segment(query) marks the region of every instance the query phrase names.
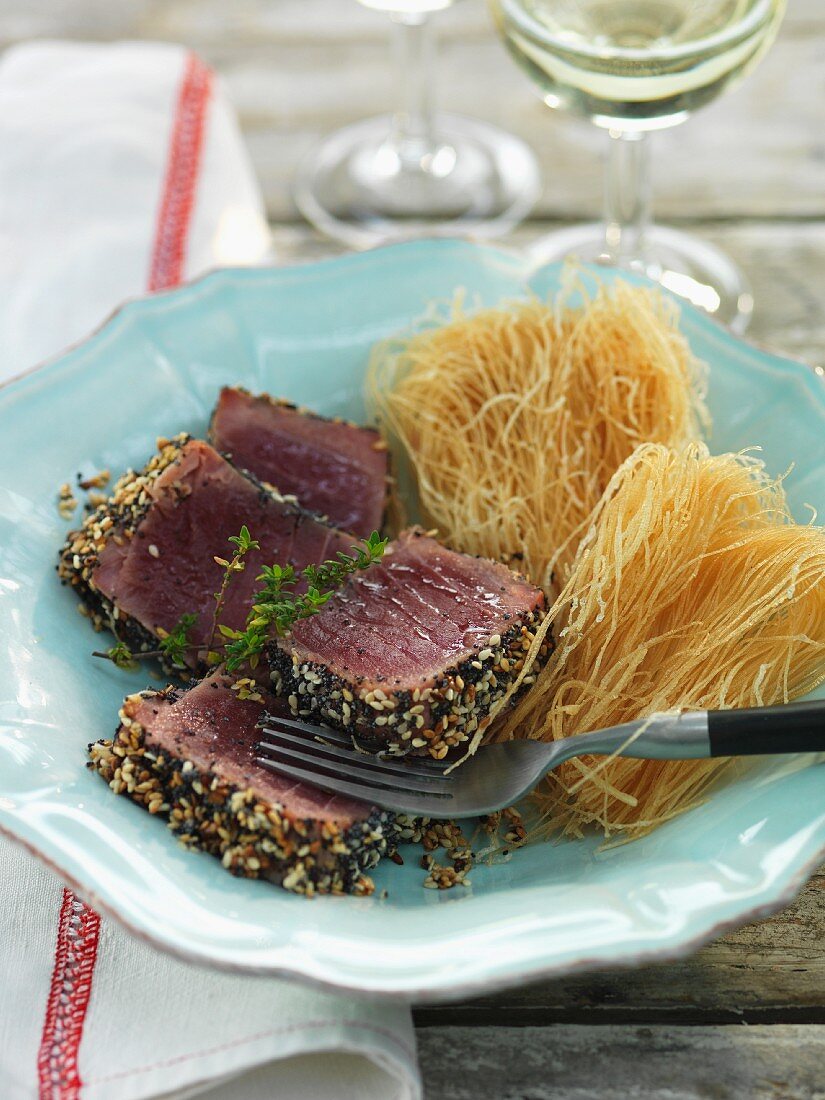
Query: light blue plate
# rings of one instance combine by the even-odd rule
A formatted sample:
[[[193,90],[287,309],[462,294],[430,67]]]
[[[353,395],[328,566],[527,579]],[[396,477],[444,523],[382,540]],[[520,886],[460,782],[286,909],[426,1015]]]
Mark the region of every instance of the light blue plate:
[[[530,277],[523,261],[500,251],[444,240],[404,245],[295,269],[221,271],[183,289],[127,305],[87,342],[0,392],[0,828],[42,857],[87,900],[159,946],[207,965],[295,977],[333,987],[420,999],[448,999],[580,967],[629,963],[687,952],[722,929],[775,909],[792,897],[825,850],[825,768],[801,757],[760,768],[714,794],[707,804],[633,845],[599,854],[593,841],[528,846],[503,865],[475,868],[469,890],[425,891],[415,853],[402,869],[387,862],[376,874],[378,892],[371,898],[321,898],[309,901],[260,882],[232,879],[212,857],[184,852],[165,828],[84,769],[86,743],[112,733],[121,697],[145,683],[89,657],[95,638],[54,574],[55,555],[67,525],[56,514],[57,485],[106,466],[113,471],[144,462],[158,434],[203,431],[219,386],[228,381],[292,398],[325,413],[362,417],[361,377],[371,344],[414,321],[433,297],[450,297],[459,285],[489,305],[531,286],[542,293],[556,289],[560,272],[553,266]],[[773,473],[795,466],[786,483],[794,509],[805,520],[807,502],[825,514],[825,384],[808,368],[745,345],[687,306],[683,326],[697,354],[712,364],[713,449],[739,449],[758,442]]]

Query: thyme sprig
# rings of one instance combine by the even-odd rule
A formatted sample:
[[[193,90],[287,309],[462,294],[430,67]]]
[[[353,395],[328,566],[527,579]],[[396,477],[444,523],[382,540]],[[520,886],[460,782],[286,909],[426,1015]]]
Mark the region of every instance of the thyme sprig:
[[[348,576],[371,565],[382,558],[388,540],[375,531],[359,545],[353,545],[354,556],[338,551],[335,559],[328,559],[319,566],[309,565],[299,574],[308,582],[305,593],[295,593],[293,589],[298,579],[292,566],[264,566],[256,579],[263,585],[255,594],[244,631],[237,631],[221,626],[220,631],[227,640],[225,647],[227,671],[232,672],[246,662],[253,670],[257,665],[268,638],[273,635],[284,636],[296,622],[316,614]]]
[[[215,603],[208,641],[206,647],[208,664],[217,664],[220,660],[220,655],[214,652],[213,647],[216,635],[220,628],[220,617],[225,601],[227,591],[233,577],[244,570],[246,564],[244,560],[246,554],[255,549],[261,549],[258,541],[252,538],[246,525],[242,525],[238,536],[229,536],[228,541],[236,547],[236,551],[230,560],[215,556],[215,563],[225,568],[219,591],[214,594]]]
[[[252,670],[256,667],[268,639],[273,635],[285,636],[296,622],[316,614],[351,574],[368,568],[383,556],[388,540],[375,531],[359,544],[353,544],[353,555],[338,551],[335,558],[307,567],[298,575],[291,565],[264,566],[256,579],[260,584],[243,630],[236,630],[220,622],[229,587],[234,577],[246,568],[245,555],[261,547],[244,524],[237,536],[230,536],[228,541],[235,546],[235,553],[228,559],[215,556],[214,560],[224,571],[220,587],[214,595],[215,603],[209,637],[206,646],[206,663],[213,667],[225,659],[227,671],[233,672],[246,662]],[[189,641],[190,632],[197,622],[198,615],[186,613],[182,616],[171,632],[158,631],[160,642],[157,650],[133,652],[125,642],[119,641],[106,652],[94,652],[93,656],[110,660],[119,668],[129,671],[137,670],[139,660],[162,657],[175,668],[186,668],[185,656],[188,652],[204,650],[204,646]],[[307,583],[306,591],[298,594],[293,589],[302,577]],[[219,633],[223,639],[222,650],[214,647]]]
[[[92,656],[110,660],[119,668],[126,671],[135,671],[139,666],[138,661],[153,658],[165,658],[171,666],[181,669],[185,668],[185,653],[202,647],[189,642],[188,634],[197,621],[197,614],[183,614],[171,632],[167,632],[158,626],[157,632],[160,639],[158,649],[133,652],[125,642],[120,641],[104,652],[93,651]]]
[[[139,665],[138,661],[127,644],[120,641],[105,651],[93,651],[92,656],[109,660],[113,662],[116,667],[124,671],[134,671],[138,669]]]
[[[164,656],[171,665],[178,668],[185,668],[185,655],[192,647],[189,641],[189,633],[196,623],[199,616],[192,613],[184,613],[171,632],[167,633],[162,628],[158,628],[157,632],[160,638],[159,653]]]

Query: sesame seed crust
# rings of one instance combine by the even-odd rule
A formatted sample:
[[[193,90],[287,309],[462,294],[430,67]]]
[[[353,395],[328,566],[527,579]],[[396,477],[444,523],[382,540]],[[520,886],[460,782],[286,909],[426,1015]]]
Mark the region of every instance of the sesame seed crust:
[[[78,506],[78,500],[74,495],[69,483],[64,483],[59,487],[58,498],[58,511],[61,517],[66,520],[71,520]]]
[[[131,540],[152,503],[148,490],[161,474],[179,458],[181,450],[190,438],[185,432],[169,440],[162,438],[157,441],[158,450],[141,471],[128,470],[115,484],[109,497],[85,518],[80,528],[69,532],[66,542],[60,551],[57,570],[61,583],[71,586],[87,608],[95,630],[108,629],[134,652],[145,652],[157,649],[158,638],[132,617],[119,611],[117,607],[94,586],[93,576],[103,550],[113,540],[121,542]],[[164,666],[171,675],[174,668]]]
[[[269,643],[267,655],[274,694],[286,697],[292,712],[296,717],[321,719],[336,728],[375,743],[376,747],[396,755],[427,754],[442,761],[451,749],[471,739],[486,723],[493,705],[501,699],[520,673],[543,613],[527,609],[519,617],[511,619],[505,632],[492,635],[484,646],[434,677],[395,688],[388,681],[359,683],[333,670],[330,666],[300,659],[286,639]],[[514,699],[530,687],[554,645],[549,631],[536,659]]]
[[[151,741],[149,733],[133,718],[141,702],[164,693],[147,691],[127,697],[120,712],[121,724],[112,740],[102,740],[89,745],[90,767],[98,773],[115,793],[125,795],[154,815],[166,817],[169,827],[186,847],[200,849],[216,856],[230,873],[239,877],[264,878],[298,894],[371,894],[375,887],[368,873],[384,855],[392,855],[400,841],[414,838],[420,832],[421,824],[384,810],[374,809],[369,816],[342,829],[333,821],[297,818],[279,805],[262,799],[252,788],[241,788],[212,771],[197,768],[192,761],[171,754]]]

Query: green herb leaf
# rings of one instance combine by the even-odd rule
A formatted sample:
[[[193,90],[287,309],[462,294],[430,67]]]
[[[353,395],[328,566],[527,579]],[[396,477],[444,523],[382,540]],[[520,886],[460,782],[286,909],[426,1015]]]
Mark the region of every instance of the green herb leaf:
[[[159,643],[159,649],[171,665],[181,668],[185,667],[185,654],[189,646],[189,632],[196,623],[198,618],[196,614],[187,613],[182,615],[178,622],[171,632],[162,637]]]
[[[367,568],[382,557],[388,540],[374,531],[367,539],[353,547],[354,555],[338,552],[335,560],[328,560],[318,566],[309,565],[301,573],[308,586],[305,594],[297,594],[292,591],[297,580],[293,566],[264,566],[257,579],[263,585],[255,594],[252,608],[247,618],[246,629],[226,647],[227,671],[234,672],[246,661],[255,667],[270,635],[284,636],[296,622],[316,614],[351,573]]]
[[[244,556],[253,549],[259,549],[260,545],[257,540],[253,539],[246,525],[242,525],[238,536],[229,536],[228,541],[237,548],[231,560],[226,559],[215,556],[214,561],[225,568],[219,591],[214,594],[215,604],[209,637],[206,646],[208,663],[216,635],[221,629],[220,618],[229,584],[233,575],[245,569]]]
[[[230,560],[216,556],[214,560],[224,568],[222,583],[215,595],[215,605],[209,638],[204,647],[189,642],[189,634],[199,618],[194,614],[184,614],[170,633],[159,632],[160,638],[158,650],[134,654],[125,643],[119,642],[106,652],[95,652],[94,656],[111,660],[121,669],[132,670],[137,669],[139,659],[162,656],[174,667],[185,668],[185,653],[197,649],[206,649],[206,665],[213,667],[225,660],[228,671],[234,672],[245,662],[254,670],[271,635],[285,636],[296,622],[316,614],[351,574],[367,568],[382,557],[388,541],[375,532],[359,544],[353,545],[353,555],[337,552],[336,557],[316,566],[307,566],[300,575],[307,583],[306,593],[298,594],[293,591],[299,578],[292,565],[263,566],[256,580],[262,585],[255,594],[243,632],[219,622],[232,576],[245,569],[244,555],[261,547],[244,524],[237,536],[231,536],[228,541],[237,548]],[[226,640],[222,652],[213,646],[218,633]]]
[[[123,642],[119,641],[102,655],[106,657],[110,660],[119,668],[126,671],[133,671],[139,668],[139,664],[129,647]]]
[[[246,525],[242,525],[238,536],[230,536],[228,541],[236,546],[241,555],[248,553],[251,549],[260,549],[260,544],[252,538]]]

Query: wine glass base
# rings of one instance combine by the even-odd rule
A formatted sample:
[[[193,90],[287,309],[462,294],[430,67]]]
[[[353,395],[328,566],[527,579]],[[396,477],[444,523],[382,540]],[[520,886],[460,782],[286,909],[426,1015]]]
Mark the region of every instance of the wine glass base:
[[[438,114],[435,123],[435,141],[415,156],[409,140],[401,151],[393,139],[393,124],[390,116],[368,119],[332,133],[301,162],[294,186],[295,203],[306,219],[327,235],[357,249],[420,236],[466,236],[488,238],[506,233],[527,216],[540,192],[539,171],[534,154],[522,140],[485,123],[455,115]]]
[[[714,246],[689,234],[665,227],[655,226],[646,230],[644,256],[621,266],[629,270],[643,274],[705,311],[736,334],[742,334],[750,322],[753,309],[753,298],[749,283],[740,270],[726,254]],[[604,225],[593,223],[561,230],[539,240],[529,248],[530,256],[540,264],[575,257],[584,262],[611,265],[611,258],[606,254]]]

